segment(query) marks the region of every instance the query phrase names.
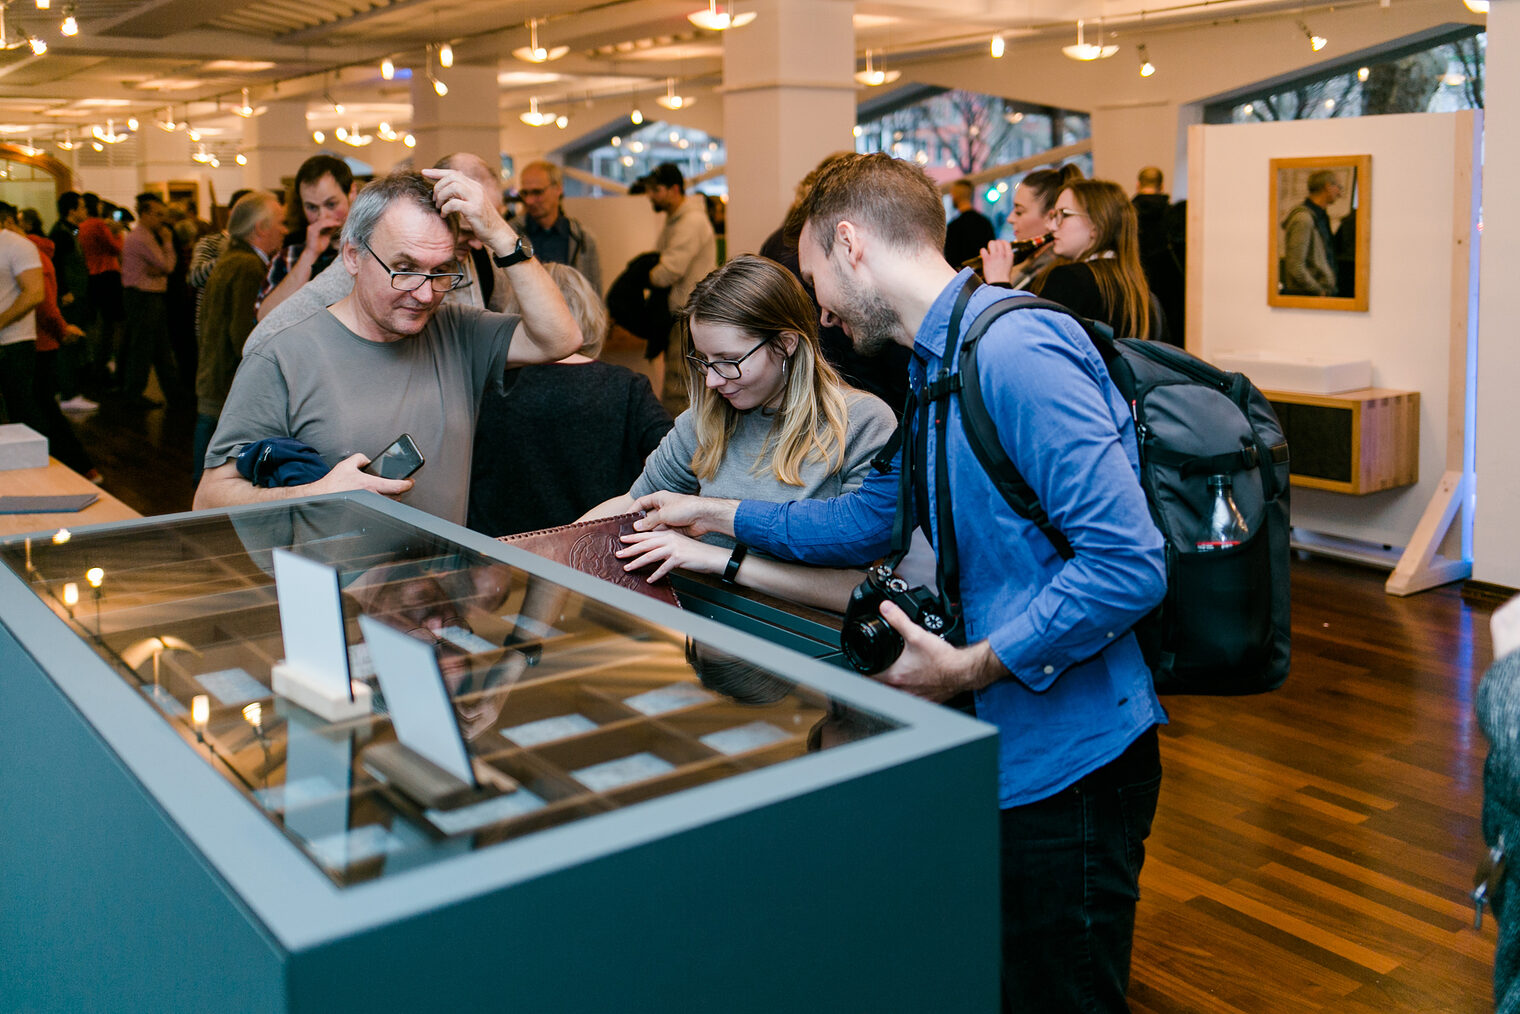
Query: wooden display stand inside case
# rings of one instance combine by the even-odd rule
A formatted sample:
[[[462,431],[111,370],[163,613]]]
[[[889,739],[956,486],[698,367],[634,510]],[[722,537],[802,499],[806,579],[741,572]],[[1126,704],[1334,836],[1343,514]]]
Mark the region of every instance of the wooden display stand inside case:
[[[1263,391],[1278,415],[1289,441],[1291,483],[1296,486],[1360,495],[1416,484],[1419,479],[1419,392],[1368,388],[1328,395],[1278,391]]]

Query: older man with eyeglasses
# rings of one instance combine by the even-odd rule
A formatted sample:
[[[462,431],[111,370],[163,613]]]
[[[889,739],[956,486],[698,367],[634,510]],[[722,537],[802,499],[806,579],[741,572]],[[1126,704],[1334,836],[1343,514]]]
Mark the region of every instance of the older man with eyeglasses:
[[[486,386],[501,384],[504,368],[558,360],[578,350],[583,339],[555,284],[533,256],[532,247],[505,222],[480,182],[455,169],[395,173],[369,184],[355,200],[343,228],[341,258],[354,286],[346,297],[247,348],[205,459],[205,473],[195,496],[196,509],[368,488],[460,524],[465,521],[474,426]],[[443,302],[443,295],[466,281],[457,246],[459,224],[469,228],[507,274],[522,310],[521,317]],[[315,448],[332,470],[314,483],[273,488],[256,487],[237,469],[237,455],[251,444],[283,436]],[[385,479],[362,471],[368,460],[405,432],[413,437],[427,464],[413,479]]]

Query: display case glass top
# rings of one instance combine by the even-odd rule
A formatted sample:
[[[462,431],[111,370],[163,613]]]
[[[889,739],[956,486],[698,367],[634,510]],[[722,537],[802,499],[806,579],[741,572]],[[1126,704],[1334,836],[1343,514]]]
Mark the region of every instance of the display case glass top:
[[[11,540],[0,546],[0,558],[63,621],[152,706],[152,711],[340,886],[372,880],[545,829],[737,776],[897,728],[899,723],[835,699],[680,632],[559,585],[352,499],[329,499],[138,524],[120,529]],[[496,791],[449,809],[424,806],[366,763],[367,752],[396,739],[357,618],[368,615],[432,645],[471,761]],[[271,669],[283,654],[272,559],[274,549],[289,549],[338,571],[351,676],[374,687],[373,714],[349,722],[327,722],[273,692]]]

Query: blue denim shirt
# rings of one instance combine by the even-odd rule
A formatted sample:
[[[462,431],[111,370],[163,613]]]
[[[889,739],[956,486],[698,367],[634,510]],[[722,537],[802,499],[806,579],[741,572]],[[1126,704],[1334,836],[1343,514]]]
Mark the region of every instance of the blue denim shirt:
[[[1045,799],[1113,760],[1143,731],[1167,720],[1130,627],[1160,601],[1166,590],[1163,544],[1139,484],[1133,420],[1096,350],[1078,325],[1059,314],[1027,309],[1000,318],[981,341],[977,363],[983,396],[1004,447],[1077,555],[1064,562],[1036,527],[1011,512],[963,437],[959,399],[950,399],[946,450],[961,569],[960,581],[968,644],[986,640],[1011,675],[975,693],[977,716],[1000,727],[999,768],[1000,804],[1009,807]],[[897,496],[897,475],[873,473],[856,492],[829,500],[775,504],[744,501],[735,515],[738,541],[785,559],[840,566],[861,565],[888,552]],[[938,297],[917,332],[909,378],[915,389],[940,369],[952,307],[968,271],[963,271]],[[988,285],[972,295],[962,327],[998,298],[1028,298]],[[928,440],[928,473],[932,489],[936,441]],[[938,541],[937,520],[931,517],[931,541]]]

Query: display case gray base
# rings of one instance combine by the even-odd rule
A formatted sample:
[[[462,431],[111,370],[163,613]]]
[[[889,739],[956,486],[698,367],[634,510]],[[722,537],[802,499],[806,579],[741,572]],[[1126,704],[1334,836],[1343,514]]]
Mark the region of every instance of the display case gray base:
[[[561,583],[606,610],[644,611],[659,625],[758,661],[838,700],[871,708],[898,727],[868,739],[499,841],[445,840],[412,869],[399,857],[374,879],[335,881],[211,764],[196,741],[96,654],[28,582],[0,572],[0,1011],[204,1012],[505,1010],[569,1012],[996,1011],[999,943],[995,737],[989,728],[713,624],[628,593],[370,497],[359,502]],[[111,528],[128,538],[137,522]]]

